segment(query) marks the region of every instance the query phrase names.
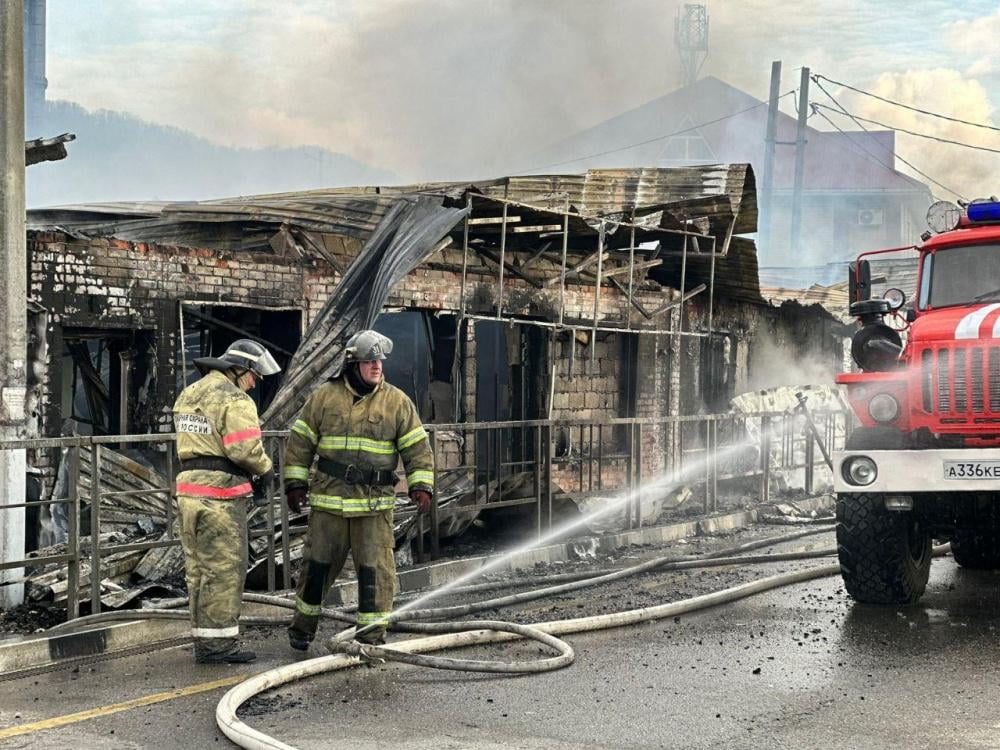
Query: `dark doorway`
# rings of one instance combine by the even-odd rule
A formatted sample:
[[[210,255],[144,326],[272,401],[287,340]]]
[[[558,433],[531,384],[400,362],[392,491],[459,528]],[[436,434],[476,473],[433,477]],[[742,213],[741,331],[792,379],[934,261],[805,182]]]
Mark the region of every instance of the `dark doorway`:
[[[146,431],[149,421],[150,398],[155,368],[154,337],[152,331],[84,328],[65,328],[63,332],[63,414],[72,417],[80,426],[81,434],[106,435],[127,434]]]
[[[182,308],[185,353],[187,368],[182,379],[179,367],[177,388],[178,392],[186,385],[194,382],[201,376],[192,362],[195,358],[221,355],[231,343],[242,338],[249,338],[267,347],[284,372],[301,340],[301,311],[235,306],[220,306],[184,304]],[[261,412],[265,410],[280,387],[283,374],[265,379],[250,393]]]
[[[429,423],[448,423],[454,420],[454,397],[452,368],[456,343],[456,317],[452,315],[438,316],[422,309],[381,314],[374,325],[375,329],[393,340],[393,353],[384,363],[385,379],[402,390],[413,400],[423,421]]]
[[[512,326],[492,321],[478,321],[474,330],[476,345],[476,422],[528,421],[542,418],[550,374],[546,369],[548,340],[543,331],[531,325]],[[519,471],[534,460],[536,432],[533,428],[516,426],[496,430],[480,431],[477,436],[478,468],[481,476],[491,479],[508,474],[507,468]]]

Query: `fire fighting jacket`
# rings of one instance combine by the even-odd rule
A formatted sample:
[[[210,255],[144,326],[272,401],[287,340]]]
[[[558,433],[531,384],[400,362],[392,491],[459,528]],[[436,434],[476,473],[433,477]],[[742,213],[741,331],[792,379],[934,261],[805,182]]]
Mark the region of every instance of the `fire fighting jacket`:
[[[299,417],[292,425],[286,451],[284,474],[286,490],[301,487],[310,488],[310,507],[345,516],[369,515],[394,508],[394,488],[389,484],[374,486],[353,484],[317,469],[310,486],[309,477],[314,457],[329,459],[342,465],[355,466],[364,471],[394,471],[402,457],[409,488],[433,492],[434,474],[433,456],[427,435],[413,403],[406,394],[383,379],[372,392],[360,398],[341,375],[317,389],[308,399]]]
[[[181,461],[198,457],[217,457],[227,459],[246,471],[247,475],[263,475],[272,468],[272,462],[265,452],[256,405],[250,397],[240,389],[221,371],[212,371],[183,390],[173,408],[177,452]],[[238,476],[226,471],[196,469],[180,471],[177,476],[177,495],[223,499],[245,496],[253,492],[248,476]]]

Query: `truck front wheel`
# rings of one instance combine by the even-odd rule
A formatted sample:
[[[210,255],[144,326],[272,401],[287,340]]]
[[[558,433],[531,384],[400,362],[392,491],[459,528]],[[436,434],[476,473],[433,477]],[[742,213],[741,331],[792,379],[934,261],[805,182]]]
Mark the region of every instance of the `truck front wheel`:
[[[989,524],[982,528],[958,528],[951,543],[953,557],[960,566],[971,569],[1000,569],[1000,533],[995,525]]]
[[[886,511],[883,494],[845,494],[837,496],[837,544],[842,576],[849,596],[860,602],[892,605],[916,603],[925,590],[931,564],[931,536],[920,516],[912,512]]]

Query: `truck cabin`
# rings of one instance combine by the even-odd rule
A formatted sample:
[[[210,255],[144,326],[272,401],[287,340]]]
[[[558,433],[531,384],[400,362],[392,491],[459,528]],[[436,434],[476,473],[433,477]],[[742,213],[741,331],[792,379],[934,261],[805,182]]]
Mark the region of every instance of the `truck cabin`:
[[[863,426],[892,427],[906,434],[910,442],[932,445],[975,446],[1000,446],[1000,201],[969,203],[963,210],[953,204],[935,203],[928,214],[929,231],[918,246],[862,253],[850,269],[851,311],[860,324],[852,339],[851,351],[860,372],[840,374],[836,382],[847,386],[848,399]],[[906,296],[900,289],[890,289],[881,300],[866,298],[871,285],[866,255],[919,250],[918,282],[914,301],[903,313]]]

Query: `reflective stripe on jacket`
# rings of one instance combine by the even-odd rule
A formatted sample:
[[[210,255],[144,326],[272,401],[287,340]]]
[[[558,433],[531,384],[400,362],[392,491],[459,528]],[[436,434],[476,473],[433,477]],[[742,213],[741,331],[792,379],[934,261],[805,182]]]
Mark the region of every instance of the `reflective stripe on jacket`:
[[[181,460],[202,456],[227,458],[253,475],[264,475],[273,465],[264,450],[256,405],[251,398],[234,384],[221,371],[212,371],[183,390],[174,405],[173,410],[177,452]],[[206,470],[187,470],[177,474],[177,494],[186,496],[225,499],[239,497],[252,493],[252,487],[246,477],[236,476],[224,471]]]
[[[353,485],[317,471],[310,486],[310,470],[317,455],[345,464],[363,464],[378,470],[396,470],[398,459],[402,458],[409,487],[433,492],[434,479],[433,458],[428,438],[413,403],[405,393],[383,380],[373,392],[359,399],[342,376],[321,386],[308,399],[299,417],[292,425],[287,447],[284,474],[286,488],[310,487],[310,507],[341,515],[369,514],[394,508],[394,489],[390,486]]]

